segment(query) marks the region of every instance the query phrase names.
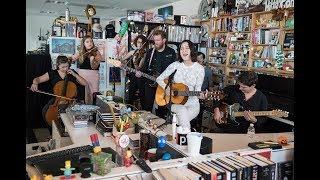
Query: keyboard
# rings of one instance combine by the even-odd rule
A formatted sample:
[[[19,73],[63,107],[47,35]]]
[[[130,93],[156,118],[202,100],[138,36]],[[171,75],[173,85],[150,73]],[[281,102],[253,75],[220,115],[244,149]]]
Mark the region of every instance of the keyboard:
[[[31,165],[35,165],[39,163],[39,162],[51,160],[63,157],[66,157],[76,155],[82,152],[86,152],[84,151],[90,152],[88,151],[92,152],[93,148],[91,145],[85,145],[87,146],[82,146],[73,148],[60,151],[58,151],[46,154],[30,157],[26,159],[27,164]]]

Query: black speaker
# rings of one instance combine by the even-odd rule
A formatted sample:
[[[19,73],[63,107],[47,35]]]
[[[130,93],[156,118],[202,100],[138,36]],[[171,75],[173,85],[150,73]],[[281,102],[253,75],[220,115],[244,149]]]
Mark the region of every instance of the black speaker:
[[[212,152],[212,139],[207,137],[203,136],[203,138],[201,142],[200,153],[200,154],[204,155],[205,154],[211,154]]]
[[[93,166],[91,162],[90,156],[89,155],[85,153],[81,153],[79,157],[79,170],[81,174],[81,178],[87,178],[91,177],[91,174],[90,174],[93,170]]]

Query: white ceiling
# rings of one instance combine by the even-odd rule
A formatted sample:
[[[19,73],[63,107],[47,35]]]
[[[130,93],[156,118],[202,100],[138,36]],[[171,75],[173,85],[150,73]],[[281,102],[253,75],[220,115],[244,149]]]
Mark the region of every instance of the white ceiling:
[[[78,18],[86,18],[85,14],[83,10],[85,9],[87,4],[96,5],[96,13],[95,17],[107,20],[112,20],[112,19],[126,16],[127,10],[145,10],[154,8],[160,6],[175,2],[181,0],[57,0],[59,1],[51,0],[26,0],[26,13],[29,14],[41,15],[58,17],[59,16],[64,16],[65,14],[66,7],[68,7],[70,11],[70,16],[74,16]]]

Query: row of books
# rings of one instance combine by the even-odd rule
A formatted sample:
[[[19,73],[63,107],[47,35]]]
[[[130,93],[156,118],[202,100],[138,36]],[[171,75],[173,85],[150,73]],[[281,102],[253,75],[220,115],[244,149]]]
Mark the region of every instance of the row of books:
[[[168,32],[168,41],[175,42],[180,42],[184,40],[189,40],[193,42],[194,43],[200,43],[201,33],[201,32],[200,28],[189,27],[179,26],[175,26],[169,25],[167,30]]]
[[[234,18],[231,23],[232,23],[232,30],[233,32],[238,31],[250,31],[251,29],[251,20],[252,20],[250,16],[246,16],[242,17]]]
[[[115,113],[113,117],[112,113],[101,113],[98,109],[96,116],[97,119],[95,128],[105,137],[108,137],[112,135],[112,133],[114,122],[114,118],[120,118],[120,113]]]
[[[217,32],[226,31],[231,32],[246,31],[250,31],[251,29],[251,20],[252,20],[250,16],[242,16],[244,17],[232,18],[222,18],[212,22],[212,31],[219,31]]]
[[[263,47],[260,47],[255,50],[254,55],[253,57],[256,58],[260,58],[265,59],[269,58],[270,59],[275,59],[276,57],[277,50],[277,46],[267,46]]]
[[[274,45],[278,44],[279,41],[280,31],[279,29],[265,30],[267,29],[257,29],[253,30],[252,40],[253,44],[261,44]]]
[[[293,174],[292,161],[281,163],[276,163],[268,159],[263,156],[256,154],[251,155],[238,156],[230,156],[220,157],[213,160],[204,161],[200,162],[192,162],[187,164],[187,167],[184,167],[161,169],[152,172],[154,179],[162,180],[163,179],[187,179],[198,180],[202,179],[207,180],[263,180],[286,179],[293,179]]]

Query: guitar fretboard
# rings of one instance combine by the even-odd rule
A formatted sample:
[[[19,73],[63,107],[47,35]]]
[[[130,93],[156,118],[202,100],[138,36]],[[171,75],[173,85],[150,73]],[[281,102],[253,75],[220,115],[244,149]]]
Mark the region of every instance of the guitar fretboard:
[[[156,81],[156,77],[150,75],[137,70],[133,68],[127,67],[128,66],[124,67],[120,67],[123,69],[127,71],[132,73],[141,72],[141,76],[142,76],[150,80],[155,81]]]
[[[270,116],[274,115],[273,111],[251,111],[251,113],[255,116]],[[234,115],[235,117],[244,116],[244,112],[234,112]]]
[[[173,94],[180,96],[200,96],[200,93],[203,91],[175,91],[175,93]],[[204,91],[203,93],[205,93]],[[175,94],[176,93],[178,94]]]

